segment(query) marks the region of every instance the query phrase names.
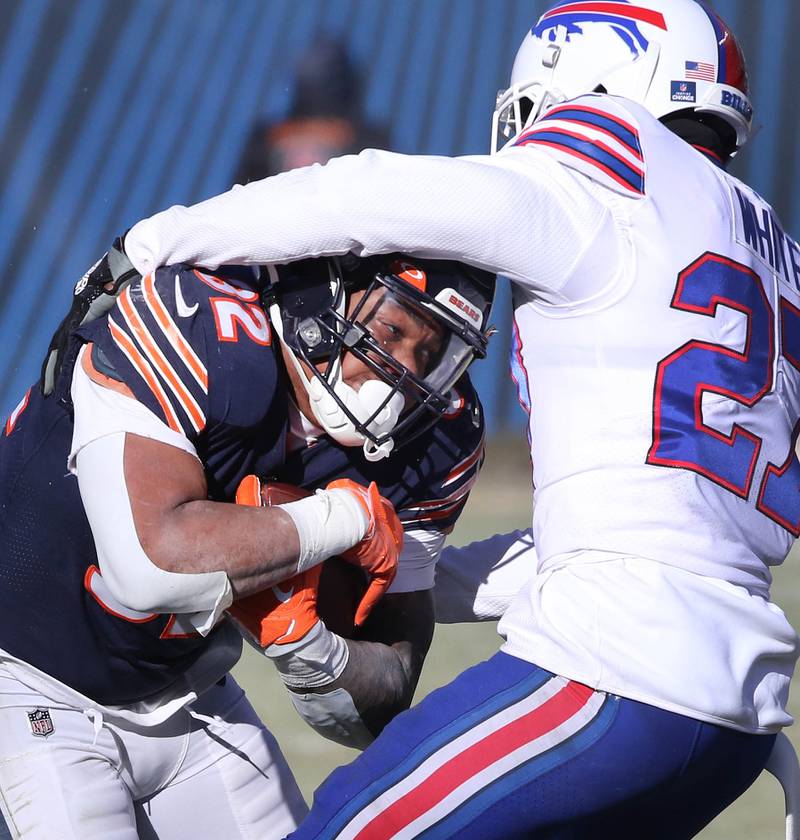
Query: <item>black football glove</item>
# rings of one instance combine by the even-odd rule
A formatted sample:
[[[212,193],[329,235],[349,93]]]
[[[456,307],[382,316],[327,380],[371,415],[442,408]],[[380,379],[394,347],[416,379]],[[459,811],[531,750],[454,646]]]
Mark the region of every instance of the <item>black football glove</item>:
[[[124,251],[121,237],[117,237],[108,252],[83,275],[75,285],[71,307],[53,335],[41,371],[40,386],[44,397],[52,393],[61,370],[70,335],[76,328],[105,314],[113,305],[117,297],[131,281],[141,276],[133,266]]]

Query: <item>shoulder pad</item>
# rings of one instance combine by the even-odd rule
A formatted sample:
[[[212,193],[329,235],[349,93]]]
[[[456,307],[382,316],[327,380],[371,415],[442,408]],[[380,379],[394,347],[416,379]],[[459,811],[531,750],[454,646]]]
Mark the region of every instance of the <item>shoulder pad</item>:
[[[84,339],[94,341],[123,381],[131,388],[135,396],[175,431],[183,433],[192,441],[221,421],[244,429],[260,422],[278,382],[269,319],[260,305],[260,292],[252,275],[217,272],[216,276],[182,265],[161,268],[127,287],[104,322],[92,331],[84,331]]]
[[[646,167],[641,145],[639,124],[635,116],[617,99],[603,94],[592,94],[579,97],[550,109],[514,142],[514,146],[527,146],[534,145],[546,148],[564,165],[617,192],[630,197],[641,197],[645,195]]]

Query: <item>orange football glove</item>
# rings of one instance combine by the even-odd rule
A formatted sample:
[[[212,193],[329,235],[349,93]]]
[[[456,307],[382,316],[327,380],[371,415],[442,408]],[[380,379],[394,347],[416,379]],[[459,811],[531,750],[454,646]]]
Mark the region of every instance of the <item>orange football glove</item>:
[[[359,604],[355,617],[355,626],[361,626],[375,605],[385,593],[396,574],[398,558],[403,544],[403,529],[392,504],[380,495],[375,481],[365,487],[349,479],[338,479],[327,485],[326,490],[341,489],[351,492],[362,506],[367,515],[369,522],[367,533],[360,542],[341,555],[343,559],[364,569],[370,577],[370,582]]]
[[[229,607],[228,612],[237,622],[264,649],[272,644],[288,644],[302,639],[319,620],[316,609],[318,585],[322,567],[318,565],[299,573],[275,586],[236,601]],[[248,475],[242,481],[236,491],[236,504],[255,506],[270,506],[296,500],[310,494],[302,488],[277,483],[265,485],[254,475]]]
[[[317,598],[317,589],[322,568],[320,564],[295,575],[279,584],[236,601],[228,608],[228,612],[243,629],[264,649],[273,644],[284,645],[301,640],[319,621],[316,608]]]

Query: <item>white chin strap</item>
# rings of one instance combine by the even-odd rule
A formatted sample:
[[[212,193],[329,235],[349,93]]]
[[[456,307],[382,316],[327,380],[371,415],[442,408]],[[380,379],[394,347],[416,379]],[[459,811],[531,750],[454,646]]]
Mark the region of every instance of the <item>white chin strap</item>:
[[[333,391],[346,407],[374,436],[379,437],[390,433],[396,425],[404,406],[402,394],[394,393],[370,424],[366,422],[388,398],[392,390],[391,386],[379,380],[369,379],[357,391],[342,380],[338,370],[333,374]],[[378,447],[358,431],[342,409],[324,387],[316,376],[304,381],[309,395],[311,407],[317,420],[326,433],[345,446],[363,445],[365,458],[370,461],[377,461],[389,456],[395,443],[391,438]]]

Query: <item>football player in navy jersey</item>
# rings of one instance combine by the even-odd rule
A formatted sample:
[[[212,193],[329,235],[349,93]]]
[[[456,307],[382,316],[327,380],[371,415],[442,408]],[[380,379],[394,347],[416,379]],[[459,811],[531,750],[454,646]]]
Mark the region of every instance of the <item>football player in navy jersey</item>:
[[[240,655],[242,634],[275,663],[299,712],[316,730],[343,743],[363,747],[410,701],[433,630],[432,587],[436,559],[477,475],[483,452],[483,419],[465,370],[485,350],[494,276],[452,262],[393,258],[311,260],[280,268],[208,271],[177,264],[143,277],[127,272],[125,289],[109,312],[70,332],[47,396],[33,387],[7,421],[0,443],[0,501],[4,584],[0,589],[0,805],[14,836],[52,838],[281,837],[297,825],[307,808],[278,747],[228,673]],[[337,555],[367,575],[354,618],[357,638],[344,640],[318,620],[314,606],[321,562]],[[258,478],[302,488],[291,500],[263,508],[261,493],[244,498]],[[79,285],[81,289],[114,276],[117,254],[109,253]]]

